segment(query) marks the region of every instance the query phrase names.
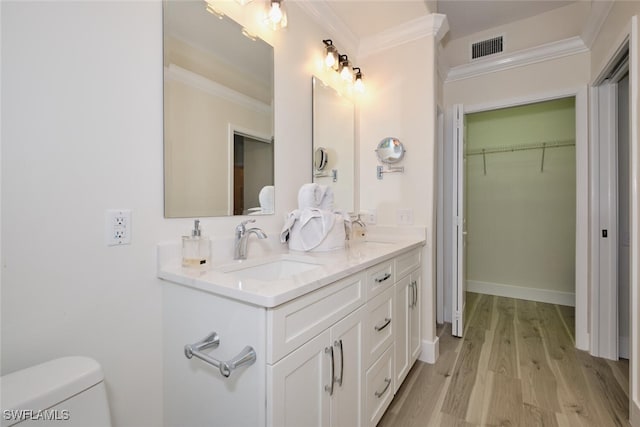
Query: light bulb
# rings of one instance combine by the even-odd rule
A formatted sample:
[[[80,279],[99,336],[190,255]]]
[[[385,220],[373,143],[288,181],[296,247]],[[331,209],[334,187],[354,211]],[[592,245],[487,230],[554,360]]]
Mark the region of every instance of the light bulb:
[[[275,1],[271,3],[271,8],[268,15],[270,20],[273,24],[279,24],[282,19],[283,16],[282,11],[280,7],[280,3]]]
[[[348,66],[343,66],[342,70],[340,73],[341,78],[348,81],[352,79],[352,77],[350,69]]]
[[[365,89],[364,84],[362,80],[362,78],[356,78],[355,82],[354,83],[354,90],[360,93],[363,93]]]
[[[333,52],[328,52],[325,59],[325,63],[328,68],[331,68],[335,65],[336,61],[335,54],[334,56]]]

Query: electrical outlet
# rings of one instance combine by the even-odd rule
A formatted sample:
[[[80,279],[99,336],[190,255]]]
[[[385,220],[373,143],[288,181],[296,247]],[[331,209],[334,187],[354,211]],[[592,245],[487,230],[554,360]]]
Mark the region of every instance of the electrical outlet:
[[[105,219],[106,223],[106,231],[105,238],[107,246],[112,246],[130,244],[131,242],[131,210],[127,209],[111,209],[106,211]]]
[[[397,224],[400,225],[412,225],[413,223],[413,213],[412,209],[397,209]]]
[[[376,209],[371,209],[369,210],[365,210],[360,212],[361,218],[367,225],[376,225],[377,221],[377,213]]]

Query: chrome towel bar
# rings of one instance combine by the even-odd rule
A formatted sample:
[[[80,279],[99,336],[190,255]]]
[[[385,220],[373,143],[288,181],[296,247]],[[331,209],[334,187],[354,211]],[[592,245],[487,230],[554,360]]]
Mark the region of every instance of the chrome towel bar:
[[[252,346],[247,346],[235,357],[227,361],[220,361],[202,352],[210,348],[217,348],[220,344],[220,340],[219,336],[216,332],[212,332],[201,340],[193,344],[185,345],[184,350],[185,356],[190,360],[193,356],[220,369],[220,374],[226,378],[230,376],[232,371],[244,365],[250,365],[254,363],[256,359],[256,353]]]

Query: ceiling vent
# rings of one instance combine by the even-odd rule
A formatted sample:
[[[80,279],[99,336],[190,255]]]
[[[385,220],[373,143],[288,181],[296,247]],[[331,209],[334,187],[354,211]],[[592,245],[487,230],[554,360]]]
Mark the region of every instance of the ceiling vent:
[[[503,52],[504,43],[503,42],[503,36],[500,36],[478,42],[471,44],[471,58],[472,60],[481,58],[486,56],[495,54]]]

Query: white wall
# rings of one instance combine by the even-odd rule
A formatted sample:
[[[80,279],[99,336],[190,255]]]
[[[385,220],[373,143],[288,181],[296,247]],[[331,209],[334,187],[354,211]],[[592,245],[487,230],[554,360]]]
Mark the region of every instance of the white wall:
[[[155,243],[175,239],[192,228],[192,219],[163,219],[162,70],[162,2],[1,2],[2,31],[2,239],[1,350],[3,374],[63,355],[80,354],[96,358],[103,366],[115,426],[162,426],[162,281],[156,279]],[[290,28],[268,37],[275,47],[275,97],[276,215],[259,218],[256,225],[274,233],[280,230],[284,213],[295,207],[298,187],[310,179],[310,163],[298,159],[311,159],[311,77],[326,35],[292,3],[288,4]],[[104,211],[110,208],[130,208],[133,212],[132,245],[107,248],[104,243]],[[205,234],[229,237],[240,218],[202,218]],[[244,11],[233,1],[228,10],[238,19],[249,22],[251,9]]]
[[[361,61],[367,72],[367,93],[360,105],[360,204],[360,210],[377,210],[377,225],[397,225],[397,209],[412,209],[414,225],[427,226],[427,244],[423,252],[422,335],[423,343],[435,343],[435,280],[434,237],[435,206],[434,202],[435,162],[436,102],[435,40],[432,35],[365,58]],[[376,167],[378,163],[374,150],[381,139],[391,136],[396,137],[404,144],[407,152],[401,164],[405,169],[404,173],[385,174],[382,180],[376,179]],[[424,349],[421,359],[427,356]]]
[[[550,148],[544,151],[544,171],[541,171],[543,149],[512,151],[466,156],[467,174],[467,277],[470,290],[489,293],[513,291],[518,297],[529,292],[546,295],[548,301],[563,304],[574,305],[575,279],[576,168],[576,147]],[[466,115],[467,149],[476,152],[504,147],[517,147],[562,141],[575,142],[575,107],[572,97],[546,102]]]

